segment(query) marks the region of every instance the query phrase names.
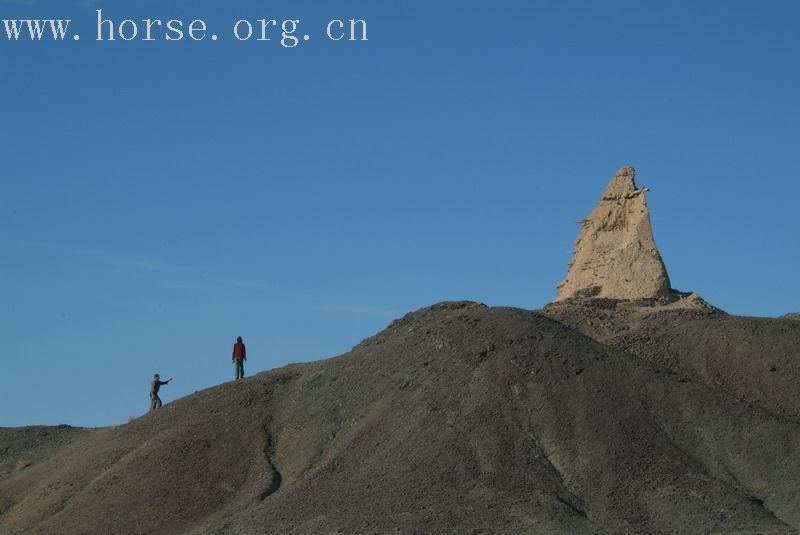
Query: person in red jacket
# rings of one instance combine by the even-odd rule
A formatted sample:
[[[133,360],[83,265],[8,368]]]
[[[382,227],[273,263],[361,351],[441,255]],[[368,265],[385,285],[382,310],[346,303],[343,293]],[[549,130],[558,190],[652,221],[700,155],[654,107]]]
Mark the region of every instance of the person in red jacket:
[[[235,366],[235,381],[244,378],[244,369],[243,362],[246,361],[246,349],[241,336],[239,336],[233,346],[232,362]]]

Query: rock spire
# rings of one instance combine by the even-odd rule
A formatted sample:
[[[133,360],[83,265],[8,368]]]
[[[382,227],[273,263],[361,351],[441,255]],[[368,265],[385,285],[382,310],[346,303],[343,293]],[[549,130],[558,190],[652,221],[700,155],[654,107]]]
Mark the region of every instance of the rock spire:
[[[572,260],[569,265],[567,277],[558,287],[557,301],[575,297],[590,297],[635,300],[665,297],[670,294],[670,282],[665,266],[654,241],[645,194],[647,188],[637,188],[634,180],[636,171],[631,167],[624,167],[618,170],[607,187],[598,204],[587,218],[579,222],[582,228],[576,241]]]

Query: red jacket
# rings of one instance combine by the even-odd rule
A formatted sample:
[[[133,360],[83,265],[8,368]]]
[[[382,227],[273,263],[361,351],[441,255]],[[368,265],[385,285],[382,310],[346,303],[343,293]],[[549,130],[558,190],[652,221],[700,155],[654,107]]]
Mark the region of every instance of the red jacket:
[[[232,359],[237,360],[246,360],[246,352],[245,343],[237,341],[233,346]]]

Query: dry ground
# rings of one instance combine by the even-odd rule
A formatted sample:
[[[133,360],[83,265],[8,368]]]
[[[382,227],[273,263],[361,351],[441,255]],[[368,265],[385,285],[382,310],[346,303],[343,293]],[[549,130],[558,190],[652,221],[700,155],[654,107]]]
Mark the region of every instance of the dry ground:
[[[463,302],[439,304],[407,315],[345,355],[324,361],[287,367],[199,392],[122,426],[107,429],[25,428],[0,431],[0,533],[58,534],[218,534],[448,533],[553,534],[607,533],[790,534],[800,529],[800,321],[732,317],[712,308],[692,310],[627,307],[609,300],[590,303],[560,303],[536,312]],[[17,472],[13,467],[23,457],[33,464]]]

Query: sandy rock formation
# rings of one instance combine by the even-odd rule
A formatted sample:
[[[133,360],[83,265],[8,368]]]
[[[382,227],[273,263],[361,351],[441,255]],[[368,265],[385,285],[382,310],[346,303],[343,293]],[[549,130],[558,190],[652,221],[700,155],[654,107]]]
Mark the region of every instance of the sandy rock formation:
[[[666,297],[670,294],[670,282],[665,266],[654,241],[645,194],[647,188],[637,188],[634,180],[635,170],[631,166],[619,169],[607,187],[598,204],[589,216],[581,222],[582,228],[576,241],[572,260],[569,266],[567,277],[558,287],[557,301],[578,297],[589,297],[636,300]]]

